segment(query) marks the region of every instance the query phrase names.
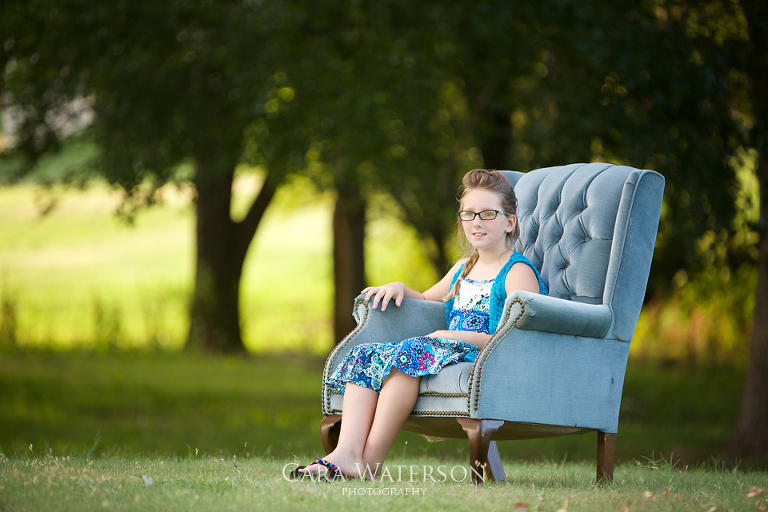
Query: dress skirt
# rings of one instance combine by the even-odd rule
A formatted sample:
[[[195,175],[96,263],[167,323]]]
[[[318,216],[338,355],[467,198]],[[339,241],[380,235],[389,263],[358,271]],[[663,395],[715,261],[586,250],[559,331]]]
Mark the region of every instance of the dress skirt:
[[[437,374],[445,366],[461,362],[473,362],[478,354],[478,348],[463,342],[433,337],[424,336],[407,339],[398,343],[372,343],[358,345],[347,355],[327,382],[330,387],[343,394],[348,382],[380,392],[384,380],[394,368],[411,377],[418,377]]]

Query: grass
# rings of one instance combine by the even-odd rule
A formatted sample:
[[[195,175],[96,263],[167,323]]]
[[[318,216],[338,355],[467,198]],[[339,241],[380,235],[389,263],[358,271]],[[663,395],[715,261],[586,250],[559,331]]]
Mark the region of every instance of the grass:
[[[102,186],[62,194],[53,212],[42,216],[38,189],[31,185],[0,188],[0,298],[11,307],[15,325],[15,342],[22,346],[54,349],[157,346],[166,349],[179,349],[184,341],[188,324],[187,306],[192,284],[194,252],[194,218],[189,196],[183,191],[167,189],[165,203],[140,213],[132,227],[113,216],[119,200],[118,194]],[[306,351],[317,355],[327,353],[333,344],[331,318],[332,297],[331,226],[332,197],[314,192],[306,181],[297,180],[281,189],[267,213],[248,254],[243,270],[241,310],[244,343],[253,352]],[[368,229],[368,268],[370,281],[403,280],[426,289],[436,278],[423,255],[413,231],[390,214],[374,214]],[[233,215],[238,218],[259,188],[259,177],[246,173],[236,182]],[[409,266],[397,265],[400,250],[409,253]],[[393,211],[382,197],[374,212]]]
[[[119,456],[105,457],[48,455],[0,457],[0,509],[5,510],[289,510],[294,511],[324,509],[345,511],[367,509],[394,511],[406,509],[472,511],[665,511],[669,510],[732,511],[764,510],[768,503],[765,492],[766,474],[715,467],[683,468],[664,460],[624,464],[618,467],[613,485],[594,486],[594,467],[584,463],[552,464],[518,462],[506,464],[508,480],[476,487],[464,482],[460,464],[442,467],[443,479],[437,471],[440,461],[429,458],[396,459],[388,463],[391,477],[377,481],[317,482],[291,482],[283,479],[286,461],[260,457],[215,457],[200,453],[185,457],[152,458]],[[437,478],[423,477],[432,467]]]
[[[322,358],[291,355],[265,355],[247,358],[214,357],[161,353],[21,353],[0,355],[0,449],[4,454],[63,455],[89,450],[97,456],[187,456],[197,451],[222,456],[310,458],[321,452],[319,434]],[[718,456],[735,423],[744,376],[743,371],[724,369],[661,368],[630,363],[625,385],[616,452],[618,462],[663,456],[693,466]],[[591,434],[548,439],[503,442],[500,449],[508,458],[538,461],[594,461],[597,438]],[[417,434],[401,433],[392,450],[399,457],[436,457],[446,460],[464,460],[467,456],[466,441],[453,440],[429,442]]]
[[[53,189],[47,197],[31,184],[0,188],[0,344],[11,341],[20,346],[59,350],[71,348],[150,347],[176,350],[183,345],[188,326],[188,302],[192,284],[194,253],[194,215],[189,189],[164,189],[165,203],[141,212],[132,227],[114,218],[120,195],[98,182],[85,191]],[[282,352],[290,350],[323,355],[333,346],[331,318],[332,291],[331,231],[332,195],[319,192],[307,180],[296,179],[281,188],[269,208],[246,258],[241,289],[241,315],[244,344],[253,352]],[[668,297],[654,297],[642,311],[632,346],[631,358],[646,360],[670,359],[743,366],[747,358],[756,268],[745,267],[733,273],[714,268]],[[414,231],[399,220],[399,212],[386,197],[375,196],[370,209],[366,235],[366,267],[370,284],[401,280],[418,289],[425,289],[438,280]],[[51,179],[65,169],[79,167],[94,150],[86,143],[67,144],[61,154],[43,159],[40,174]],[[241,218],[260,186],[259,174],[251,170],[242,170],[234,186],[232,217]],[[55,208],[43,216],[50,195],[59,198]],[[0,161],[0,180],[8,171],[8,161]]]
[[[306,182],[296,181],[281,189],[254,240],[244,268],[241,309],[245,343],[256,355],[246,358],[204,358],[174,351],[183,343],[193,263],[193,211],[187,194],[169,189],[165,204],[140,213],[133,228],[113,218],[118,196],[104,187],[64,193],[52,213],[41,217],[36,188],[29,185],[0,188],[0,342],[14,342],[0,349],[0,510],[187,509],[303,510],[322,506],[337,509],[516,510],[766,510],[768,500],[756,490],[767,486],[766,462],[720,463],[719,454],[735,424],[744,380],[743,357],[726,354],[696,333],[712,331],[711,339],[723,338],[703,314],[664,301],[641,317],[626,378],[616,451],[616,483],[606,487],[594,487],[596,439],[591,435],[499,443],[508,481],[479,488],[459,482],[406,481],[354,482],[326,485],[285,482],[280,475],[286,463],[304,463],[319,455],[320,385],[323,357],[332,345],[330,319],[331,288],[330,225],[332,198],[312,191]],[[383,198],[377,198],[367,233],[367,266],[370,282],[400,280],[422,289],[436,280],[412,230],[403,225]],[[389,466],[463,467],[467,460],[467,441],[428,442],[416,434],[400,433],[388,460]],[[233,216],[241,215],[259,185],[258,176],[245,174],[236,184]],[[727,325],[729,339],[738,341],[731,353],[744,353],[743,325]],[[648,364],[672,354],[698,363],[690,366]],[[424,495],[383,495],[385,488],[403,492],[425,488]],[[729,316],[731,301],[710,318]],[[732,365],[714,364],[726,357]]]

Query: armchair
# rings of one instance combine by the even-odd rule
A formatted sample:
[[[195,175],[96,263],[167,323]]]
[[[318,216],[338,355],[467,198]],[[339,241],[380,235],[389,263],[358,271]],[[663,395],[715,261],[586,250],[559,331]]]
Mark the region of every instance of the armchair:
[[[613,478],[613,462],[620,403],[629,349],[645,293],[661,209],[664,178],[656,172],[600,163],[587,163],[545,168],[523,173],[503,170],[516,189],[521,234],[515,248],[535,264],[549,290],[549,297],[518,290],[508,297],[499,327],[473,363],[461,363],[444,368],[439,374],[421,378],[418,400],[403,429],[435,438],[468,438],[472,481],[503,480],[505,476],[495,441],[545,437],[598,432],[597,482],[610,482]],[[400,308],[390,307],[383,313],[358,297],[353,308],[358,325],[328,356],[323,375],[324,383],[346,354],[359,343],[397,341],[445,328],[444,304],[405,298]],[[323,386],[321,440],[327,453],[333,450],[338,440],[343,396]]]

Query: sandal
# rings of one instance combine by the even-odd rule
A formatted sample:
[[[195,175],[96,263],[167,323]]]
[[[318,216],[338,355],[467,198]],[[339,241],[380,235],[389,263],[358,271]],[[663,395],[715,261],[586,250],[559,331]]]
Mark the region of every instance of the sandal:
[[[309,465],[319,464],[324,466],[329,470],[322,474],[309,474],[298,471],[309,466],[301,466],[290,473],[291,480],[302,480],[306,478],[315,479],[324,479],[331,481],[338,479],[344,480],[344,475],[336,465],[324,459],[319,459]]]

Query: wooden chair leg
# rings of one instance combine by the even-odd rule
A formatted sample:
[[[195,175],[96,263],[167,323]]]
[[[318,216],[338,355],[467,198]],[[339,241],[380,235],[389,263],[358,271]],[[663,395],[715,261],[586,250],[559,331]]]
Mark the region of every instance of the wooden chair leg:
[[[329,415],[322,418],[320,429],[320,435],[323,448],[327,454],[333,451],[336,447],[338,443],[341,423],[341,415]]]
[[[482,420],[459,417],[458,421],[467,435],[470,449],[470,469],[472,483],[479,484],[488,479],[492,481],[503,481],[506,477],[496,444],[491,438],[505,422],[498,420]]]
[[[598,484],[606,484],[613,482],[614,470],[614,458],[616,434],[614,433],[597,432],[598,439],[597,452],[597,477],[596,479]]]

